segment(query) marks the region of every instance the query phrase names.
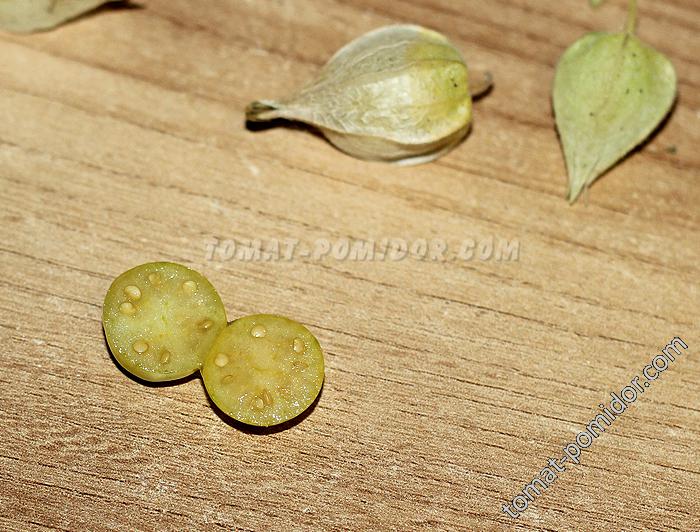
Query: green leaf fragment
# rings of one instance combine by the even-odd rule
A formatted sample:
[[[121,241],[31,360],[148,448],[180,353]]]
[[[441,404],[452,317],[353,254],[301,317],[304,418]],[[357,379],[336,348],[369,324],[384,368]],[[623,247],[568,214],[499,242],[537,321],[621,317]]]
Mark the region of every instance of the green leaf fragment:
[[[111,0],[0,0],[0,29],[15,33],[28,33],[50,29],[96,8]]]
[[[553,91],[554,111],[569,174],[568,200],[573,203],[584,189],[648,137],[670,111],[676,96],[677,79],[673,66],[666,57],[630,33],[590,33],[575,42],[563,55],[557,67]]]

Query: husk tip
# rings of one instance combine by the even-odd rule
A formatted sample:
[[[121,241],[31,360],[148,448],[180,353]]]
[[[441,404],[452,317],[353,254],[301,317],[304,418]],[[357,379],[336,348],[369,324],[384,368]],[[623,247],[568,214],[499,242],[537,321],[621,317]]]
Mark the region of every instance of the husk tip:
[[[576,202],[584,189],[586,185],[586,181],[579,181],[577,182],[570,182],[567,190],[567,194],[566,198],[569,204],[572,205]]]
[[[279,104],[276,102],[268,100],[257,100],[250,103],[245,110],[246,121],[253,122],[262,122],[272,120],[281,117]]]
[[[470,74],[470,88],[469,86],[470,95],[474,98],[481,97],[491,90],[494,82],[492,73],[489,71],[472,71]]]

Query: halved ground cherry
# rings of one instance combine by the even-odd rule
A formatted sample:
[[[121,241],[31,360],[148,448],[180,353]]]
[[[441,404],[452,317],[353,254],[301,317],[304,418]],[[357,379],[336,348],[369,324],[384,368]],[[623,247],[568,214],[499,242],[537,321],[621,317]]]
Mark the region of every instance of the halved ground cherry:
[[[115,279],[106,295],[103,308],[103,326],[110,349],[121,366],[139,378],[149,381],[163,381],[174,380],[191,374],[201,368],[203,361],[218,335],[226,326],[226,316],[224,306],[215,288],[200,274],[182,265],[166,262],[155,262],[141,265],[125,272]]]
[[[265,314],[244,317],[234,321],[223,330],[214,343],[201,371],[206,389],[214,403],[226,414],[237,420],[250,425],[269,426],[285,422],[299,415],[312,404],[320,392],[324,379],[324,359],[320,345],[308,329],[299,323],[284,317]]]

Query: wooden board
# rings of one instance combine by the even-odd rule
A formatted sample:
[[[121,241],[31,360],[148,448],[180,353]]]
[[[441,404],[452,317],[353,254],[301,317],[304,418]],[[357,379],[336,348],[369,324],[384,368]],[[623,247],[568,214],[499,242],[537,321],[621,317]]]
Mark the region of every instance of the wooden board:
[[[645,146],[592,187],[587,197],[572,207],[564,201],[565,171],[550,109],[550,88],[557,57],[581,34],[596,29],[617,29],[625,22],[625,1],[613,0],[593,11],[584,0],[227,1],[147,0],[135,9],[105,9],[52,32],[30,36],[0,35],[0,335],[3,371],[0,375],[0,527],[4,530],[386,530],[438,529],[615,530],[700,530],[700,266],[700,41],[700,5],[692,0],[640,1],[640,36],[669,56],[680,75],[679,100],[671,118]],[[307,324],[326,349],[326,384],[316,408],[299,423],[278,432],[255,433],[226,422],[211,408],[198,377],[175,386],[143,386],[120,371],[108,353],[101,328],[101,302],[112,278],[132,266],[154,260],[176,260],[201,271],[218,287],[231,318],[262,311],[287,315]],[[467,141],[437,163],[406,169],[354,160],[302,129],[246,130],[242,109],[253,99],[278,96],[310,79],[337,48],[365,31],[394,22],[422,23],[449,35],[474,68],[491,70],[497,83],[491,94],[476,103],[474,127]],[[579,431],[676,335],[690,348],[549,487],[515,520],[502,510]],[[393,238],[443,241],[450,245],[445,260],[340,260],[341,253],[273,261],[206,259],[212,241],[293,238],[312,251],[317,242]],[[502,260],[456,257],[462,241],[488,242],[490,237],[519,249]]]

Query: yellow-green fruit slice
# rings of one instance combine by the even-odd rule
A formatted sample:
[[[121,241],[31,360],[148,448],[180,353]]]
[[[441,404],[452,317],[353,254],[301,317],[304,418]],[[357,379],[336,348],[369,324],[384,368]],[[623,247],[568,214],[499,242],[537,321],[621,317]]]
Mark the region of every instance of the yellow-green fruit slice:
[[[315,337],[300,323],[280,316],[261,314],[244,317],[233,322],[219,335],[204,363],[202,374],[206,388],[213,402],[226,414],[237,420],[250,425],[269,426],[285,422],[299,415],[312,404],[320,392],[324,378],[324,360],[321,348]]]
[[[106,295],[103,308],[103,326],[110,349],[121,366],[134,375],[148,381],[164,381],[177,379],[191,374],[201,368],[204,359],[218,335],[227,326],[224,306],[215,288],[200,274],[179,264],[162,262],[140,265],[122,274],[114,280]]]

